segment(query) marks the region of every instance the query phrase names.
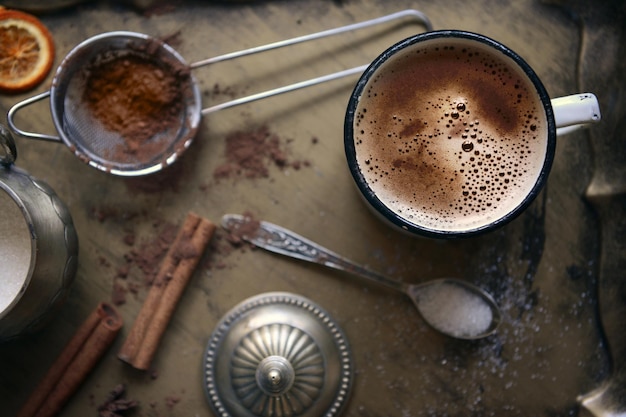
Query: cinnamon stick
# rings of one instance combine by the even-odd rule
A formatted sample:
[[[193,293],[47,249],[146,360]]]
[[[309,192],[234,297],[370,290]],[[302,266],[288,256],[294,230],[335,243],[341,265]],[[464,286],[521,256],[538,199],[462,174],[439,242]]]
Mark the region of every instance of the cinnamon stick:
[[[143,370],[148,369],[177,304],[208,244],[216,228],[215,224],[193,213],[189,213],[167,253],[159,269],[158,273],[137,317],[123,345],[118,354],[118,358],[136,368]]]
[[[18,413],[16,417],[51,417],[57,415],[112,343],[124,323],[114,307],[106,303],[101,303],[96,308],[81,325]]]

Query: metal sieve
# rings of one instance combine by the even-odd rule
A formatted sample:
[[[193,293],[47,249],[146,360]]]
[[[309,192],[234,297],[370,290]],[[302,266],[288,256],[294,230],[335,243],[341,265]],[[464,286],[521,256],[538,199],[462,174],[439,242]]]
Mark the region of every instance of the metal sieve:
[[[109,32],[94,36],[78,44],[65,57],[57,69],[50,90],[17,103],[8,112],[8,124],[14,132],[28,138],[62,142],[78,157],[89,165],[103,171],[119,176],[138,176],[156,172],[172,164],[191,144],[199,126],[201,116],[227,108],[363,72],[368,65],[360,66],[236,99],[202,109],[198,83],[190,71],[203,66],[240,57],[393,21],[399,19],[410,18],[432,31],[431,21],[421,12],[409,9],[366,21],[226,54],[189,64],[170,46],[162,41],[145,34],[123,31]],[[120,133],[107,128],[96,118],[85,104],[83,98],[91,70],[101,65],[129,56],[138,57],[142,60],[153,64],[172,74],[178,74],[181,104],[177,117],[177,123],[143,141],[141,152],[133,153],[121,152],[127,139]],[[25,131],[18,128],[14,120],[16,114],[21,108],[49,97],[52,120],[59,136]]]

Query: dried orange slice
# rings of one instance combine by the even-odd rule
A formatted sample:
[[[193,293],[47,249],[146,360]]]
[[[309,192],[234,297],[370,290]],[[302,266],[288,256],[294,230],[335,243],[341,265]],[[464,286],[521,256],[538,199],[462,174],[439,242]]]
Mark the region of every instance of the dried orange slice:
[[[0,7],[0,91],[16,93],[31,89],[43,81],[51,69],[54,57],[54,46],[51,34],[45,26],[35,17],[29,14],[14,10],[8,10]]]

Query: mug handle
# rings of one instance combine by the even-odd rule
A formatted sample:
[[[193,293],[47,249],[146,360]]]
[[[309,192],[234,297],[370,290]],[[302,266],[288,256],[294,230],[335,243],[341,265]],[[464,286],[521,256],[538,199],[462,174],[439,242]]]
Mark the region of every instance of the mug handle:
[[[591,93],[583,93],[551,99],[557,131],[557,135],[564,135],[587,127],[591,124],[601,121],[601,115],[598,101],[596,96]]]

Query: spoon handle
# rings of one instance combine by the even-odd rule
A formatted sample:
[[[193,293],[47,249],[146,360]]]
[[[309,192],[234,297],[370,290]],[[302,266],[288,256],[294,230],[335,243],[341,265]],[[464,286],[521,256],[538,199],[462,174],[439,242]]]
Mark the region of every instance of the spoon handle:
[[[244,240],[268,251],[309,262],[322,265],[338,270],[350,273],[376,282],[380,284],[406,293],[407,289],[405,284],[388,278],[355,263],[291,231],[277,225],[264,221],[257,222],[245,216],[233,214],[227,214],[222,217],[222,225],[225,229],[236,233]]]

